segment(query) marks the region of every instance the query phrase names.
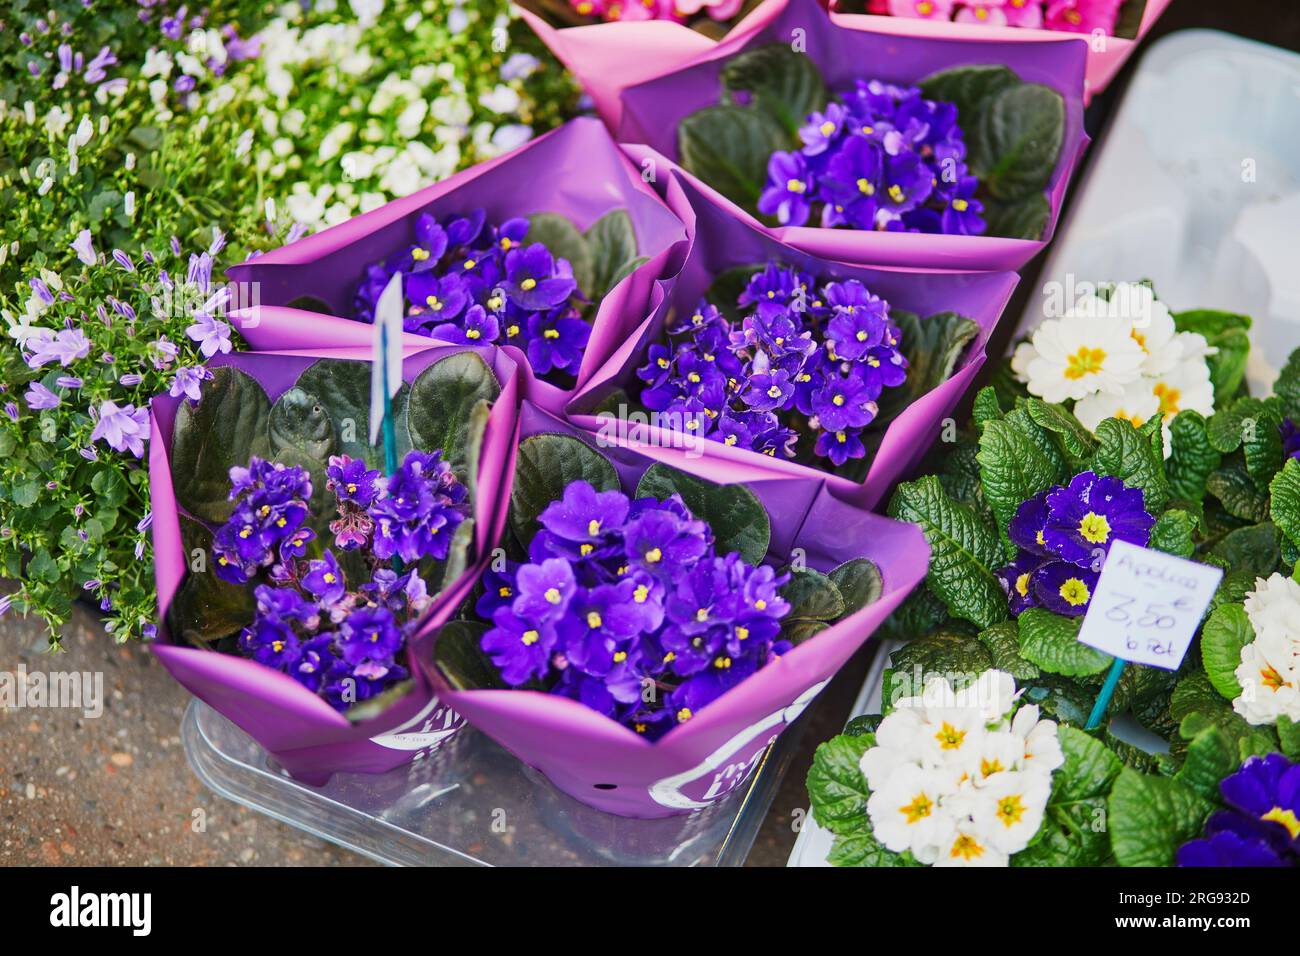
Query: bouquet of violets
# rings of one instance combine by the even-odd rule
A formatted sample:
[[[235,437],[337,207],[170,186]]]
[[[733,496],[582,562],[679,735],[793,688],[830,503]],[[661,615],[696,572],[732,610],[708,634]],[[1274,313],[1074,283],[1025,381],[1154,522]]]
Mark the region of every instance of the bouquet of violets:
[[[621,339],[623,316],[644,313],[677,244],[685,241],[684,229],[595,120],[581,118],[493,160],[327,230],[229,269],[232,279],[257,285],[261,301],[232,315],[264,347],[283,349],[369,342],[378,298],[394,275],[401,275],[404,341],[411,348],[435,341],[472,346],[505,345],[518,347],[539,380],[536,398],[554,409]],[[607,188],[583,194],[567,188],[574,181],[601,181]]]
[[[151,463],[162,628],[155,652],[178,679],[253,735],[295,775],[316,781],[337,770],[386,770],[410,758],[418,747],[403,745],[401,731],[414,724],[450,733],[460,718],[438,702],[412,659],[419,641],[448,617],[473,584],[472,565],[498,527],[494,478],[480,475],[479,460],[500,455],[513,427],[514,363],[496,351],[447,347],[414,354],[405,361],[410,379],[392,400],[397,464],[386,473],[383,450],[368,444],[370,364],[358,358],[260,353],[231,356],[212,364],[196,399],[154,403],[155,449]]]
[[[674,178],[666,188],[667,201],[688,224],[694,241],[663,306],[644,321],[628,344],[582,389],[567,410],[584,426],[604,432],[620,429],[640,439],[644,417],[648,436],[680,445],[718,445],[720,453],[740,461],[762,455],[773,468],[808,477],[827,477],[836,493],[870,505],[919,457],[983,360],[982,346],[1015,282],[1015,277],[993,274],[960,276],[853,268],[808,257],[725,215],[684,178]]]
[[[630,87],[623,92],[619,140],[648,146],[662,163],[678,165],[705,186],[710,198],[808,252],[848,262],[965,268],[1016,268],[1047,238],[1083,140],[1080,95],[1084,51],[1076,43],[979,45],[986,64],[968,64],[970,47],[939,38],[885,36],[842,27],[807,0],[776,4],[722,55],[701,56],[675,72]]]
[[[592,447],[592,439],[525,402],[510,502],[509,533],[474,597],[435,639],[433,664],[441,698],[579,800],[628,816],[660,816],[701,807],[740,786],[765,748],[913,584],[915,531],[833,500],[819,484],[633,446]],[[829,527],[843,532],[832,542]]]

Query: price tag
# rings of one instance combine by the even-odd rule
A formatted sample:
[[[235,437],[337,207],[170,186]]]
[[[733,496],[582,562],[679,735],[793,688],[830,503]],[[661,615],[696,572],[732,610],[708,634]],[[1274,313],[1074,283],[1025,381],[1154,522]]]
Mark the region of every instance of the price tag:
[[[1178,669],[1222,576],[1223,570],[1116,540],[1111,546],[1077,639],[1081,642],[1123,660],[1171,670]]]

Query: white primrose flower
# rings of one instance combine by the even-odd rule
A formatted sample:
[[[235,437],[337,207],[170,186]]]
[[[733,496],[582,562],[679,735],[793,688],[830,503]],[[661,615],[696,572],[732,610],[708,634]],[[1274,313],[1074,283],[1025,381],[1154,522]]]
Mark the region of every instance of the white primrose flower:
[[[1039,829],[1051,790],[1052,773],[1064,763],[1054,721],[1042,720],[1035,705],[1016,706],[1018,695],[1011,675],[991,669],[957,691],[943,676],[928,679],[920,695],[901,699],[877,727],[874,745],[863,754],[859,765],[871,793],[866,806],[874,834],[892,852],[910,851],[920,863],[949,866],[1006,866],[1012,854],[1024,849]]]
[[[173,66],[172,56],[166,51],[155,48],[151,48],[145,52],[145,61],[141,69],[141,75],[147,78],[158,77],[165,79],[170,76]]]
[[[1145,355],[1133,336],[1131,322],[1126,318],[1106,315],[1092,316],[1068,313],[1063,318],[1044,321],[1035,331],[1030,341],[1019,345],[1013,356],[1012,368],[1026,383],[1029,391],[1048,402],[1076,401],[1098,392],[1121,394],[1126,386],[1137,379]]]
[[[1253,725],[1275,724],[1281,715],[1300,721],[1300,585],[1291,578],[1275,572],[1267,579],[1257,579],[1255,590],[1247,595],[1243,603],[1256,637],[1241,649],[1241,662],[1234,673],[1243,693],[1233,701],[1234,710]]]

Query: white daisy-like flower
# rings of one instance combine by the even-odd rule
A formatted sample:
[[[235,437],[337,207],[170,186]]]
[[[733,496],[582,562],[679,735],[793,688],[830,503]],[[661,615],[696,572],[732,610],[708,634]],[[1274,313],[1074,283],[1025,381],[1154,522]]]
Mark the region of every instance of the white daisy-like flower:
[[[1012,771],[994,774],[980,791],[972,806],[973,832],[984,837],[992,846],[1008,854],[1013,854],[1025,848],[1039,829],[1051,788],[1051,776],[1038,773]]]
[[[940,770],[927,770],[913,764],[906,764],[897,768],[879,789],[872,791],[867,808],[875,836],[886,848],[896,853],[911,851],[918,860],[933,859],[937,854],[940,840],[952,829],[952,820],[939,804],[943,795],[952,791],[955,785],[951,774]]]
[[[1128,385],[1118,394],[1101,393],[1089,396],[1076,402],[1074,412],[1081,424],[1093,433],[1102,420],[1112,417],[1126,419],[1138,428],[1153,415],[1160,412],[1162,419],[1164,454],[1167,458],[1171,450],[1171,434],[1168,426],[1181,410],[1194,410],[1207,417],[1214,413],[1214,394],[1207,364],[1202,356],[1179,361],[1159,376],[1143,375]],[[1176,352],[1180,345],[1172,339],[1165,348]]]
[[[1247,595],[1243,603],[1256,638],[1241,649],[1241,661],[1234,674],[1243,691],[1233,702],[1234,710],[1253,725],[1275,724],[1281,715],[1300,721],[1300,584],[1285,575],[1276,572],[1267,579],[1258,579],[1254,591]]]
[[[1064,757],[1059,741],[1056,722],[1039,718],[1039,708],[1035,705],[1025,705],[1017,711],[1011,723],[1011,733],[1023,740],[1023,750],[1017,769],[1050,773],[1064,764]]]
[[[1009,865],[1009,855],[995,847],[972,826],[956,827],[941,845],[933,865],[937,867],[1005,867]]]
[[[1086,316],[1071,312],[1062,318],[1044,321],[1035,331],[1030,341],[1017,348],[1012,365],[1014,371],[1025,381],[1030,392],[1049,402],[1077,401],[1097,392],[1121,394],[1126,386],[1138,378],[1146,355],[1132,335],[1132,324],[1128,318],[1109,315]]]

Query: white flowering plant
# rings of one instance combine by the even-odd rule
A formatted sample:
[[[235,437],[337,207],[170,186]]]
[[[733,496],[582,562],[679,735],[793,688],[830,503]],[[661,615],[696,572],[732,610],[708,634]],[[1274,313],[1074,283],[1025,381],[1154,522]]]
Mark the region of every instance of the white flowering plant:
[[[992,372],[991,383],[975,396],[970,425],[936,448],[935,472],[898,486],[889,506],[891,516],[920,524],[933,551],[929,575],[893,616],[885,631],[906,644],[894,653],[884,677],[886,698],[905,685],[917,686],[917,673],[975,672],[994,667],[1012,674],[1028,700],[1057,722],[1083,727],[1113,659],[1076,640],[1111,543],[1121,540],[1224,569],[1224,576],[1188,655],[1177,672],[1139,666],[1125,668],[1110,704],[1111,715],[1126,715],[1167,742],[1174,762],[1184,759],[1191,742],[1178,729],[1193,714],[1210,720],[1227,735],[1234,753],[1275,752],[1292,733],[1285,640],[1273,637],[1252,646],[1246,596],[1270,580],[1251,607],[1287,595],[1276,582],[1293,574],[1300,552],[1300,443],[1300,351],[1290,357],[1268,397],[1250,396],[1245,384],[1248,317],[1199,311],[1165,316],[1145,285],[1133,284],[1131,300],[1152,317],[1146,328],[1165,360],[1176,354],[1203,366],[1214,396],[1211,415],[1193,408],[1151,409],[1147,418],[1116,412],[1087,427],[1078,409],[1091,395],[1048,390],[1046,368],[1053,368],[1060,387],[1143,370],[1144,353],[1125,318],[1107,332],[1100,317],[1077,315],[1031,338],[1032,357],[1024,350]],[[1104,351],[1089,379],[1064,376],[1057,358],[1081,354]],[[1151,771],[1153,758],[1103,731],[1102,738],[1133,770]],[[1252,681],[1253,702],[1234,703],[1245,689],[1235,671],[1250,664],[1259,672]],[[1114,354],[1131,353],[1125,366],[1108,364]]]
[[[309,5],[222,0],[198,7],[168,0],[143,5],[54,0],[40,5],[12,4],[0,29],[0,186],[5,212],[0,239],[0,575],[17,583],[0,596],[0,611],[39,615],[56,646],[75,599],[91,601],[105,616],[105,628],[119,641],[150,634],[156,615],[147,510],[148,401],[158,393],[195,396],[208,356],[242,346],[225,313],[245,291],[225,288],[222,268],[421,187],[562,122],[575,103],[575,87],[504,1],[325,0]]]

